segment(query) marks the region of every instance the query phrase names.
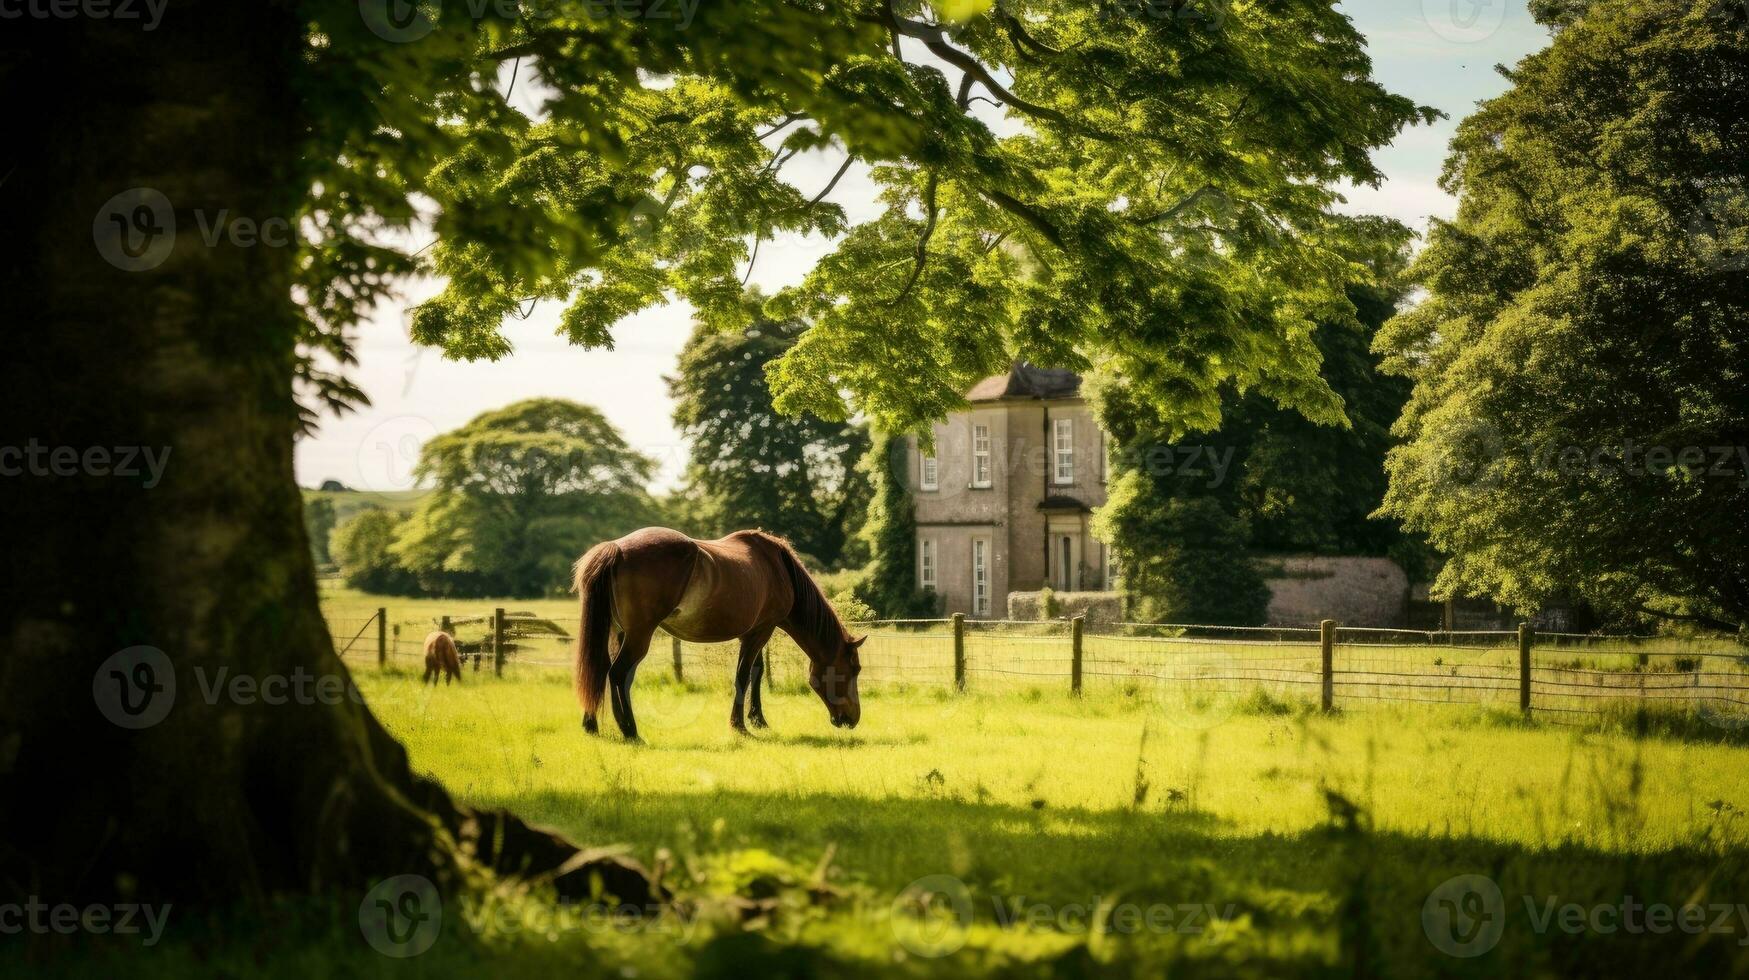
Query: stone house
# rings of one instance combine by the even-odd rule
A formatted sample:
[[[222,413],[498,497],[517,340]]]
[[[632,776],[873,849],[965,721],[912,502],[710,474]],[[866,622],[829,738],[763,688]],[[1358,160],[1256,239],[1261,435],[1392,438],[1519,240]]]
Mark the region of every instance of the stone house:
[[[1049,587],[1060,592],[1096,591],[1111,587],[1116,573],[1106,546],[1090,534],[1091,511],[1106,502],[1104,436],[1081,392],[1081,378],[1071,371],[1016,364],[1009,372],[981,380],[966,394],[970,405],[934,427],[934,452],[925,453],[914,436],[909,442],[907,485],[913,490],[917,531],[917,582],[943,596],[945,611],[982,619],[1005,617],[1008,593]]]

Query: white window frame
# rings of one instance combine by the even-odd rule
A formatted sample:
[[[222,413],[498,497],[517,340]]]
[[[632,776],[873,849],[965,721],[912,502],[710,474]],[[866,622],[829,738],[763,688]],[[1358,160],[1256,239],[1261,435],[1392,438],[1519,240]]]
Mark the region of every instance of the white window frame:
[[[992,486],[992,445],[990,427],[986,424],[974,424],[972,428],[972,463],[971,486],[975,488],[988,488]]]
[[[932,454],[925,454],[920,451],[919,470],[919,481],[920,489],[926,491],[935,491],[939,489],[939,463],[937,457]]]
[[[937,546],[934,538],[920,538],[918,548],[919,570],[919,588],[925,591],[936,591],[938,578],[937,565]]]
[[[1074,453],[1073,420],[1069,418],[1058,418],[1053,421],[1054,483],[1058,485],[1074,484]]]
[[[1106,562],[1105,579],[1104,587],[1106,591],[1114,591],[1118,588],[1119,580],[1119,569],[1115,550],[1108,544],[1104,546]]]
[[[992,586],[991,563],[991,543],[989,538],[972,538],[971,570],[972,574],[972,616],[977,617],[989,617],[990,611]]]

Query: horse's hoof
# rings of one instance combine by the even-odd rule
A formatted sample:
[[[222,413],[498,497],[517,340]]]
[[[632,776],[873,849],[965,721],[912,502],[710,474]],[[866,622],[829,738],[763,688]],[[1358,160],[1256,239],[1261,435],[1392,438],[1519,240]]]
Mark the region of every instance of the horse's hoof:
[[[731,729],[738,734],[743,736],[748,735],[748,730],[745,724],[731,722]]]
[[[597,734],[599,730],[597,721],[592,718],[584,718],[582,722],[583,730],[588,734]]]
[[[749,719],[751,727],[758,729],[765,729],[770,727],[763,717],[755,716]]]

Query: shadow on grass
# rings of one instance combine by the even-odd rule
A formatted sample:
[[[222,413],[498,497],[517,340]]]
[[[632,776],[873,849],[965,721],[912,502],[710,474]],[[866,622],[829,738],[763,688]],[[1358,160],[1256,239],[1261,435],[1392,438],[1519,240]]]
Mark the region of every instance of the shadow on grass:
[[[492,800],[593,843],[629,842],[643,854],[665,846],[683,856],[761,849],[809,867],[831,848],[842,879],[866,888],[878,908],[895,901],[917,880],[944,874],[964,883],[978,923],[999,927],[1015,909],[1093,907],[1104,901],[1148,907],[1212,907],[1223,924],[1171,938],[1171,946],[1205,967],[1225,959],[1224,943],[1250,960],[1238,971],[1276,975],[1336,972],[1346,975],[1553,974],[1605,976],[1657,967],[1730,975],[1749,969],[1749,872],[1744,850],[1697,846],[1626,855],[1573,845],[1536,849],[1472,837],[1426,836],[1365,830],[1363,816],[1338,815],[1327,828],[1302,833],[1235,836],[1221,820],[1186,808],[1104,811],[1046,803],[1039,808],[982,802],[974,791],[959,797],[869,799],[835,794],[643,793],[622,802],[543,792]],[[1482,875],[1499,890],[1475,907],[1502,923],[1498,944],[1474,959],[1448,956],[1430,939],[1424,911],[1435,888],[1459,875]],[[1707,906],[1707,928],[1696,934],[1674,926],[1661,933],[1626,926],[1620,908],[1629,903]],[[1148,959],[1163,952],[1158,942],[1118,940],[1110,949]],[[1572,931],[1563,927],[1564,905],[1582,908],[1584,924]],[[1058,975],[1080,975],[1072,962],[1059,965]],[[1449,912],[1436,904],[1430,913],[1441,924]],[[776,962],[796,963],[788,950]],[[1043,928],[1062,931],[1049,917]]]
[[[672,938],[630,936],[602,961],[597,939],[522,937],[495,944],[472,940],[458,921],[434,950],[406,963],[385,960],[358,941],[356,896],[339,896],[326,910],[297,918],[259,910],[222,921],[185,918],[147,965],[203,973],[463,976],[504,972],[526,975],[607,975],[623,964],[648,977],[681,972],[703,977],[916,976],[1525,976],[1740,975],[1749,970],[1748,857],[1742,849],[1678,847],[1652,853],[1622,854],[1575,846],[1534,849],[1485,839],[1369,831],[1363,818],[1333,801],[1330,825],[1302,833],[1236,836],[1230,824],[1191,809],[1095,810],[1046,802],[1040,808],[983,802],[974,791],[963,797],[869,799],[828,793],[766,794],[711,792],[592,796],[536,792],[491,799],[597,846],[629,840],[647,859],[657,846],[673,849],[678,868],[713,867],[712,887],[756,896],[767,850],[794,868],[813,868],[832,847],[833,881],[848,892],[828,913],[800,900],[746,932],[736,927],[703,931],[682,947]],[[920,957],[897,925],[925,878],[964,885],[966,948]],[[1700,931],[1684,930],[1680,911],[1649,932],[1647,906],[1706,908]],[[78,964],[65,975],[98,974],[101,954],[63,947],[46,962]],[[1114,910],[1104,934],[1090,924],[1100,906],[1140,910],[1127,931]],[[1463,958],[1445,951],[1497,929],[1497,939]],[[1451,892],[1449,881],[1474,874],[1488,885]],[[127,975],[152,974],[130,957]],[[1630,896],[1639,917],[1621,913]]]

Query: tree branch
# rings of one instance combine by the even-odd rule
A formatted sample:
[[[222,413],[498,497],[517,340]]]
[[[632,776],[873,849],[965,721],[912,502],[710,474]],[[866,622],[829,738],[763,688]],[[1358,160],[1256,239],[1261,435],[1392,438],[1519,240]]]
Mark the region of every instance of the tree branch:
[[[777,133],[797,121],[805,117],[803,113],[788,113],[777,123],[763,133],[758,134],[756,138],[761,141],[766,138]]]
[[[1209,193],[1222,194],[1213,184],[1205,184],[1181,200],[1163,211],[1150,215],[1133,219],[1137,224],[1146,225],[1154,224],[1172,219],[1182,213],[1193,205],[1204,195]]]
[[[1034,103],[1015,94],[994,77],[976,57],[949,44],[945,32],[939,27],[901,17],[892,9],[891,0],[886,0],[876,15],[862,15],[861,19],[882,24],[891,31],[923,42],[926,48],[944,61],[973,77],[1003,103],[1029,116],[1049,120],[1088,137],[1107,142],[1116,142],[1115,137],[1083,128],[1066,115],[1052,108]]]
[[[740,284],[744,287],[748,284],[756,263],[759,253],[760,247],[763,241],[763,237],[756,237],[746,270]]]
[[[1038,210],[1002,191],[994,189],[980,189],[979,193],[998,206],[1020,218],[1047,240],[1060,249],[1066,250],[1065,241],[1060,231]]]
[[[809,203],[810,208],[819,204],[832,192],[855,160],[855,155],[852,153],[847,155],[846,159],[825,187]]]
[[[1642,604],[1634,607],[1639,612],[1657,618],[1675,621],[1691,622],[1717,631],[1735,634],[1739,632],[1740,624],[1731,623],[1709,616],[1698,614],[1684,614],[1657,610]]]
[[[927,248],[938,222],[937,193],[939,176],[937,171],[931,170],[924,194],[926,221],[915,248],[915,259],[912,271],[907,281],[898,294],[885,305],[895,305],[907,296],[920,278],[926,264],[928,255]]]

